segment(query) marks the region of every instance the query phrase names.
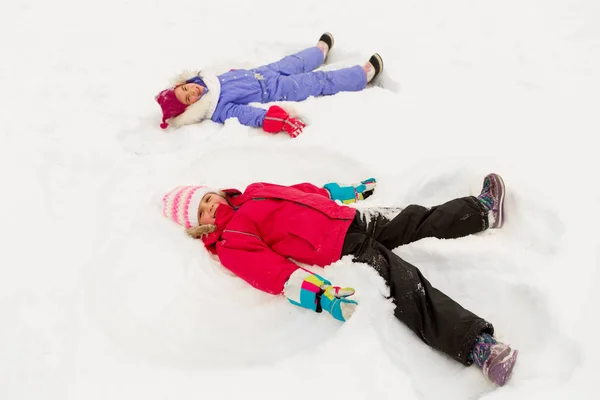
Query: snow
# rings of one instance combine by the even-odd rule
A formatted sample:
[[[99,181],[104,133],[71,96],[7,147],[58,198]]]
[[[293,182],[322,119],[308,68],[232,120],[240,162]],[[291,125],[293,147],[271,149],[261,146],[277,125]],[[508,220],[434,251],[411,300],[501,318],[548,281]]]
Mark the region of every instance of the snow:
[[[0,265],[0,399],[113,399],[260,398],[431,399],[594,398],[600,354],[596,345],[599,270],[597,150],[600,73],[600,4],[596,1],[408,1],[375,3],[307,0],[292,3],[270,0],[211,2],[189,1],[21,1],[2,3],[0,80],[2,119],[0,157],[3,244]],[[373,176],[379,180],[376,194],[358,206],[403,207],[412,203],[431,205],[479,191],[484,174],[498,171],[507,183],[505,228],[455,240],[426,239],[395,251],[420,268],[432,284],[495,325],[498,336],[521,351],[511,382],[499,389],[486,382],[476,367],[466,368],[422,344],[415,335],[393,318],[382,281],[368,268],[343,259],[324,272],[335,283],[356,288],[360,306],[347,324],[291,306],[284,298],[258,292],[225,270],[179,227],[160,215],[159,198],[178,184],[201,183],[216,187],[244,187],[250,182],[298,183],[355,182]],[[179,70],[215,64],[230,66],[260,65],[309,46],[327,29],[337,38],[327,69],[363,62],[376,50],[383,56],[386,70],[379,87],[323,98],[312,98],[294,106],[310,124],[300,137],[273,136],[229,120],[223,127],[209,122],[172,131],[159,130],[160,112],[153,98]]]

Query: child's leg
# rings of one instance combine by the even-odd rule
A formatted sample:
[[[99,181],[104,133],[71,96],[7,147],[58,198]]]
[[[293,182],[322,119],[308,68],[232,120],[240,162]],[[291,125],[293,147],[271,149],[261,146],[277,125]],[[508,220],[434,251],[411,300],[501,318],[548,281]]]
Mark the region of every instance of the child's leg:
[[[488,219],[486,210],[477,198],[471,196],[453,200],[438,206],[428,208],[417,205],[411,205],[402,210],[396,217],[389,221],[380,219],[375,225],[370,224],[370,233],[378,242],[391,249],[428,237],[446,239],[462,237],[482,231],[488,228]]]
[[[319,47],[311,47],[289,56],[285,57],[279,61],[256,68],[254,70],[259,73],[263,72],[265,69],[286,76],[299,74],[312,71],[324,63],[324,53]]]
[[[268,101],[301,101],[311,96],[333,95],[340,92],[349,91],[359,91],[365,88],[367,84],[366,74],[360,65],[333,71],[321,71],[311,72],[289,76],[278,76],[266,81],[266,85],[268,92]]]
[[[473,359],[470,354],[479,336],[483,333],[493,334],[493,326],[489,323],[461,306],[443,293],[431,286],[418,269],[395,254],[385,246],[358,229],[353,229],[358,226],[354,222],[345,239],[342,255],[354,255],[354,261],[366,263],[375,269],[384,279],[390,288],[390,294],[396,306],[395,317],[404,323],[428,345],[445,353],[465,365],[473,364]]]
[[[426,237],[433,237],[446,239],[462,237],[488,229],[500,228],[504,222],[503,209],[505,189],[503,179],[497,174],[493,173],[487,175],[484,179],[482,191],[478,197],[471,196],[453,200],[438,206],[428,208],[417,205],[410,205],[399,214],[391,220],[381,219],[365,226],[366,231],[379,242],[390,249],[416,241]]]

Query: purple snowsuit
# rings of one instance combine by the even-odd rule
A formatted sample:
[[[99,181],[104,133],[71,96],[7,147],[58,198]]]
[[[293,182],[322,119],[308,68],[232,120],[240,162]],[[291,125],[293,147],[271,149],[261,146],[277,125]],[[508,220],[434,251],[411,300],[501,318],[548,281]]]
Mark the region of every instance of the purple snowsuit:
[[[323,71],[311,72],[322,64],[324,60],[323,52],[317,47],[312,47],[295,54],[285,57],[277,62],[248,70],[240,69],[233,70],[218,76],[221,87],[218,104],[212,116],[212,121],[222,123],[229,118],[237,118],[241,124],[256,127],[262,127],[266,110],[247,105],[252,102],[265,103],[276,101],[301,101],[311,96],[331,95],[343,91],[358,91],[364,89],[367,83],[366,74],[360,65],[333,71]]]

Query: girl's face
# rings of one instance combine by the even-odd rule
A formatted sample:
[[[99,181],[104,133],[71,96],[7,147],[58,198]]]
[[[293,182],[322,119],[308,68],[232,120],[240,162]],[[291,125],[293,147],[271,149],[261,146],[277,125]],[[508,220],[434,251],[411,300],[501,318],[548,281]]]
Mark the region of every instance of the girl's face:
[[[198,212],[197,217],[200,225],[210,224],[214,224],[216,219],[216,215],[217,207],[221,204],[228,204],[225,198],[215,193],[207,193],[202,199],[198,208]]]
[[[174,90],[175,95],[180,102],[186,105],[194,104],[203,94],[205,90],[203,86],[193,83],[188,83],[183,85],[177,86]]]

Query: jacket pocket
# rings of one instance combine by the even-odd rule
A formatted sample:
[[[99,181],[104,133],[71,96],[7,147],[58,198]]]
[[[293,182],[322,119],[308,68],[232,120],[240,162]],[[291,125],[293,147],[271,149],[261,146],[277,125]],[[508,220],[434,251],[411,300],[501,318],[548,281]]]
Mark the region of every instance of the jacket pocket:
[[[315,251],[319,251],[321,248],[323,240],[323,236],[319,224],[315,223],[315,221],[308,218],[303,218],[301,215],[291,220],[287,230],[291,236],[301,239],[309,244]]]

